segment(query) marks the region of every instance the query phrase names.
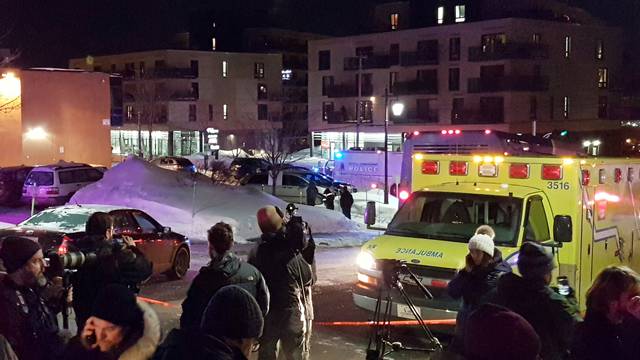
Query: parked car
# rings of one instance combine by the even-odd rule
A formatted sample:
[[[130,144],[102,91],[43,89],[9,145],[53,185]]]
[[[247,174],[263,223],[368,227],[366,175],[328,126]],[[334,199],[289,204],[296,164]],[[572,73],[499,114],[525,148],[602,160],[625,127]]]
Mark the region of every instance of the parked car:
[[[325,188],[329,188],[334,191],[343,187],[347,187],[351,193],[357,192],[357,188],[351,184],[333,179],[333,178],[327,175],[309,170],[305,168],[294,167],[296,168],[290,168],[285,170],[285,173],[289,173],[296,174],[303,177],[308,181],[313,180],[317,186],[320,186]]]
[[[196,173],[196,166],[188,159],[182,157],[168,156],[162,156],[164,157],[159,157],[151,161],[151,163],[159,167],[170,170],[177,171],[181,171],[191,173]]]
[[[297,174],[291,173],[281,172],[276,180],[276,196],[287,202],[290,202],[306,204],[306,190],[309,185],[309,181]],[[251,175],[243,185],[250,186],[271,193],[272,187],[272,180],[268,173],[265,172]],[[323,192],[326,189],[318,184],[316,184],[319,193],[316,200],[316,204],[322,204],[324,200]]]
[[[11,206],[18,204],[21,198],[23,185],[26,178],[33,167],[29,166],[16,166],[12,167],[0,168],[0,205]]]
[[[153,264],[154,275],[163,273],[174,279],[180,279],[185,275],[190,265],[190,249],[188,240],[185,236],[174,232],[168,227],[164,227],[145,212],[136,209],[102,205],[66,205],[45,209],[14,227],[0,230],[0,239],[10,235],[25,237],[39,242],[45,252],[54,251],[63,254],[77,250],[75,243],[84,235],[85,225],[90,215],[96,212],[105,212],[111,214],[115,220],[114,233],[131,236],[139,249]]]
[[[245,158],[237,158],[232,161],[230,165],[230,170],[235,173],[237,178],[242,178],[248,175],[252,175],[257,173],[266,172],[270,169],[270,165],[265,159],[252,157]]]
[[[24,183],[22,194],[26,201],[35,198],[36,205],[58,205],[66,203],[78,190],[85,186],[102,179],[104,173],[96,168],[86,164],[61,162],[56,164],[36,167],[31,170]]]

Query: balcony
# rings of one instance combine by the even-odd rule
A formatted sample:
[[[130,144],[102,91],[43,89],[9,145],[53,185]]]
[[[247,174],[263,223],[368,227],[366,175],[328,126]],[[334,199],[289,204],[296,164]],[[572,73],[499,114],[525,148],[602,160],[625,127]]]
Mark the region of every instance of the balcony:
[[[390,67],[391,63],[389,55],[381,54],[375,54],[362,58],[362,70],[373,69],[382,69]],[[358,57],[345,57],[344,60],[344,71],[351,71],[358,70],[360,58]]]
[[[165,68],[157,68],[149,70],[150,76],[156,78],[176,78],[193,79],[198,77],[198,73],[191,68],[163,67]]]
[[[194,101],[198,100],[198,95],[195,93],[191,91],[175,91],[170,95],[169,99],[173,101]]]
[[[495,46],[494,48],[483,48],[483,46],[471,47],[469,49],[468,58],[470,62],[478,62],[511,59],[547,59],[549,55],[548,46],[543,44],[525,43],[510,42],[505,44]]]
[[[401,52],[400,57],[400,66],[409,66],[432,65],[439,65],[439,54],[436,50],[432,52]]]
[[[394,83],[393,90],[393,95],[403,95],[426,94],[438,94],[438,86],[437,79],[430,79],[428,80],[423,80],[399,81]]]
[[[391,116],[390,119],[394,124],[431,124],[439,122],[439,117],[438,110],[434,109],[430,109],[427,111],[423,111],[419,112],[414,110],[415,111],[410,111],[403,115],[399,117]]]
[[[454,125],[462,125],[485,124],[497,124],[504,123],[504,110],[499,108],[490,109],[465,109],[460,112],[452,111],[451,118],[451,123]]]
[[[511,76],[479,78],[468,78],[468,93],[474,93],[497,92],[512,91],[528,91],[532,92],[547,91],[549,86],[549,80],[547,77],[535,76]]]
[[[331,98],[352,97],[358,97],[358,89],[357,84],[353,83],[344,83],[342,84],[337,84],[330,86],[327,90],[327,96]],[[373,86],[370,84],[364,84],[361,88],[361,96],[373,96]]]

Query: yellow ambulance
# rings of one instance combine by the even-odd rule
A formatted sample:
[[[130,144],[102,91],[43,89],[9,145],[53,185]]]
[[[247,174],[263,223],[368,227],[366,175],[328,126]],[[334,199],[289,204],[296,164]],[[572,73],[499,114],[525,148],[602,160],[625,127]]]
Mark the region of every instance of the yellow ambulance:
[[[623,264],[640,271],[640,159],[586,157],[573,150],[563,151],[548,140],[487,130],[466,132],[452,129],[436,133],[423,133],[412,137],[404,143],[403,177],[397,193],[403,202],[383,235],[364,244],[358,257],[357,285],[353,296],[355,305],[374,312],[382,277],[381,264],[387,260],[404,261],[435,297],[427,299],[408,275],[401,275],[400,280],[424,319],[454,319],[461,303],[447,296],[447,285],[458,269],[463,268],[469,239],[479,225],[488,224],[496,230],[495,242],[506,260],[515,270],[519,246],[525,241],[535,241],[549,246],[559,264],[553,277],[564,276],[570,281],[583,310],[586,292],[599,271],[610,264]],[[413,314],[397,292],[393,297],[392,317],[413,318]]]

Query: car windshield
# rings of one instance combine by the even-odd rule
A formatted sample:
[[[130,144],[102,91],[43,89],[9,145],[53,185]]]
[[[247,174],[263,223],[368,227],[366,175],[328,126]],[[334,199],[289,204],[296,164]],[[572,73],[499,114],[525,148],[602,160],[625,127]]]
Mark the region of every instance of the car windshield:
[[[307,173],[303,175],[305,179],[309,181],[313,180],[314,182],[317,186],[326,187],[330,187],[334,184],[332,182],[323,177],[318,174],[312,173]]]
[[[69,233],[81,232],[85,231],[85,225],[89,217],[95,210],[80,207],[74,208],[65,207],[63,208],[55,208],[47,209],[18,224],[18,226],[38,229],[51,230]]]
[[[449,193],[423,192],[416,192],[410,198],[398,211],[389,225],[386,233],[392,235],[407,236],[439,240],[462,242],[467,242],[474,233],[477,227],[483,224],[487,224],[494,228],[496,233],[495,242],[500,245],[513,246],[517,244],[519,226],[521,218],[523,200],[519,198],[499,196]]]
[[[25,181],[25,185],[46,186],[53,185],[53,172],[43,171],[32,171],[29,175]]]

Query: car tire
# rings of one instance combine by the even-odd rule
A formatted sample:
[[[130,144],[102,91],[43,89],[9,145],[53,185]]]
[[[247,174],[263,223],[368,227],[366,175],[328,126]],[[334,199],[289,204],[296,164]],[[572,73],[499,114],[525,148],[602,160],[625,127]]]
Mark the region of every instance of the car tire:
[[[181,246],[176,252],[173,262],[172,267],[167,273],[168,277],[173,280],[178,280],[184,277],[189,269],[190,261],[190,252],[186,246]]]

